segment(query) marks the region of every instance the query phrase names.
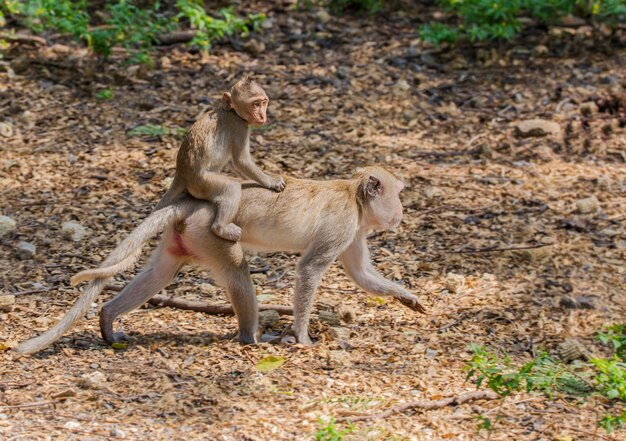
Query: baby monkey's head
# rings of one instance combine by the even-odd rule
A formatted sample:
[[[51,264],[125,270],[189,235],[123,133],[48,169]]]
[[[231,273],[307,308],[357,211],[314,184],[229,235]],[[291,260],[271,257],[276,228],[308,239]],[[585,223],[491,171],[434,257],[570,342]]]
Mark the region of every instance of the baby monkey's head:
[[[248,125],[261,126],[265,124],[267,120],[266,114],[269,101],[268,96],[260,85],[246,76],[234,85],[229,92],[225,92],[222,99],[223,107],[227,110],[234,110],[240,118],[246,121]]]

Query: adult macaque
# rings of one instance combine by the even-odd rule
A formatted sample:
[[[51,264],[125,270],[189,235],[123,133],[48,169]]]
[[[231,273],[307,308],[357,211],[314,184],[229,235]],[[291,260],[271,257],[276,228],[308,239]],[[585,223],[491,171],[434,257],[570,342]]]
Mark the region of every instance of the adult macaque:
[[[170,188],[157,206],[157,210],[167,205],[185,190],[196,198],[214,202],[216,211],[211,229],[215,234],[227,240],[238,241],[241,235],[241,228],[233,222],[241,196],[240,182],[219,173],[231,159],[234,168],[250,179],[269,189],[283,191],[285,184],[281,177],[270,177],[258,168],[254,162],[250,153],[249,138],[249,126],[263,125],[266,121],[266,113],[269,100],[264,90],[260,85],[246,77],[234,85],[229,92],[225,92],[222,99],[221,107],[200,117],[192,126],[182,142],[177,156],[175,177]]]
[[[352,180],[313,181],[288,178],[285,192],[275,193],[251,184],[244,184],[241,202],[235,220],[244,230],[240,242],[227,241],[209,232],[208,227],[216,216],[213,205],[182,195],[168,207],[155,212],[126,239],[106,260],[101,268],[79,272],[71,281],[92,280],[81,298],[64,319],[57,326],[38,337],[20,344],[17,350],[23,353],[33,353],[52,343],[68,330],[83,315],[110,278],[133,263],[137,258],[142,240],[147,240],[159,223],[168,225],[160,243],[142,272],[113,299],[104,304],[100,314],[100,327],[103,338],[110,343],[117,341],[112,326],[116,317],[140,306],[169,284],[183,265],[189,263],[210,269],[218,282],[225,287],[238,320],[240,342],[254,343],[258,320],[258,304],[242,247],[271,251],[299,251],[303,254],[298,264],[294,300],[294,329],[298,343],[310,344],[308,325],[314,295],[321,278],[331,263],[338,257],[349,276],[364,290],[377,296],[392,296],[413,310],[426,312],[415,296],[399,285],[386,279],[372,266],[366,241],[366,234],[370,229],[395,227],[401,222],[402,206],[398,196],[404,185],[382,167],[369,167],[358,171]],[[169,219],[160,223],[159,218]]]

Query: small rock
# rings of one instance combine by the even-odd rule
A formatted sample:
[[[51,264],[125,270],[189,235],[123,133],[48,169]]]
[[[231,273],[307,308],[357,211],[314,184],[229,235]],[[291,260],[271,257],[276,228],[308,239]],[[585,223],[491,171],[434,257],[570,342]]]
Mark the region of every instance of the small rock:
[[[281,339],[280,343],[284,345],[293,345],[297,343],[297,341],[295,337],[293,336],[286,336]]]
[[[577,308],[580,309],[596,309],[597,296],[588,296],[582,295],[584,296],[580,296],[576,297]]]
[[[581,113],[585,116],[590,116],[595,113],[596,113],[600,110],[599,109],[596,103],[592,101],[588,102],[587,102],[580,105],[580,109]]]
[[[425,357],[431,359],[436,357],[438,353],[436,350],[428,349],[426,349],[425,353]]]
[[[325,24],[329,22],[332,18],[330,14],[324,9],[320,9],[316,12],[315,16],[320,22]]]
[[[572,14],[569,14],[562,17],[561,17],[559,21],[562,26],[575,27],[583,26],[587,23],[585,19],[579,17]]]
[[[78,384],[81,388],[88,389],[99,389],[105,386],[107,380],[105,374],[99,371],[96,371],[83,375],[78,382]]]
[[[576,201],[576,208],[579,214],[588,214],[597,212],[599,209],[599,202],[595,195],[585,198]]]
[[[11,124],[4,122],[0,122],[0,136],[6,137],[10,137],[13,136],[14,132],[13,127]]]
[[[340,307],[338,311],[338,315],[341,321],[347,324],[353,323],[355,321],[356,317],[356,311],[350,306],[345,305]]]
[[[411,88],[410,84],[405,80],[403,79],[396,81],[395,87],[400,90],[405,91],[410,90]]]
[[[588,360],[590,357],[589,351],[587,349],[579,340],[575,339],[568,339],[559,344],[556,349],[556,353],[561,359],[565,363],[569,363],[575,360],[579,359]]]
[[[30,243],[24,241],[20,241],[17,245],[16,250],[15,250],[18,258],[23,260],[30,259],[35,256],[36,250],[36,246]]]
[[[560,137],[562,132],[558,123],[551,121],[540,119],[534,119],[530,120],[522,121],[515,125],[515,131],[517,136],[522,137],[539,137],[549,135],[555,137]]]
[[[262,329],[271,328],[280,321],[280,317],[279,313],[275,310],[267,310],[259,312],[259,324]]]
[[[68,158],[68,162],[73,165],[74,164],[76,163],[77,159],[77,157],[75,155],[71,154],[69,154],[67,160]]]
[[[166,71],[168,71],[171,67],[171,60],[166,56],[164,56],[159,59],[159,63],[161,70]]]
[[[323,311],[323,310],[318,312],[318,317],[320,321],[328,324],[331,326],[338,326],[340,325],[340,321],[338,315],[331,311]]]
[[[559,304],[562,307],[568,309],[576,309],[577,305],[576,300],[572,297],[564,297],[560,299]]]
[[[568,309],[596,309],[597,307],[596,303],[598,298],[595,296],[579,296],[575,298],[570,296],[561,299],[559,303],[561,307]]]
[[[532,55],[535,57],[544,57],[548,55],[549,55],[549,48],[544,45],[538,45],[534,47],[532,51]]]
[[[2,169],[5,171],[9,171],[14,167],[19,169],[19,165],[16,161],[12,160],[5,160],[3,163]]]
[[[7,216],[2,215],[1,217],[0,215],[0,237],[2,237],[14,230],[15,230],[16,226],[16,221],[11,218]]]
[[[15,304],[15,296],[13,295],[0,295],[0,311],[9,312],[13,311]]]
[[[64,428],[69,429],[77,429],[81,428],[81,423],[77,421],[69,420],[71,421],[67,421],[64,425]]]
[[[443,192],[440,188],[436,187],[428,186],[430,187],[426,187],[423,191],[424,196],[425,196],[429,199],[433,199],[442,196]]]
[[[72,241],[77,242],[81,241],[87,233],[87,229],[80,224],[73,222],[64,222],[62,225],[62,234],[64,238]]]
[[[122,430],[116,427],[115,427],[111,430],[111,434],[113,437],[124,438],[126,437],[126,433]]]
[[[444,281],[444,285],[446,289],[453,293],[456,293],[463,289],[465,285],[465,277],[462,275],[453,273],[449,273]]]
[[[8,420],[9,418],[7,414],[1,413],[0,414],[0,420]]]
[[[616,85],[619,83],[619,79],[615,76],[611,75],[600,78],[600,82],[601,84]]]
[[[543,247],[532,248],[524,250],[518,250],[517,253],[521,258],[529,262],[536,262],[544,260],[552,255],[551,248],[550,246],[541,246]]]
[[[245,51],[255,56],[257,56],[264,52],[266,48],[264,43],[259,41],[255,39],[251,39],[245,43],[243,47]]]
[[[348,340],[350,336],[351,331],[347,328],[338,326],[334,326],[329,329],[329,333],[332,338],[336,340]]]
[[[343,366],[345,367],[351,365],[349,355],[346,351],[342,350],[331,350],[328,354],[328,363],[330,367],[335,366]]]

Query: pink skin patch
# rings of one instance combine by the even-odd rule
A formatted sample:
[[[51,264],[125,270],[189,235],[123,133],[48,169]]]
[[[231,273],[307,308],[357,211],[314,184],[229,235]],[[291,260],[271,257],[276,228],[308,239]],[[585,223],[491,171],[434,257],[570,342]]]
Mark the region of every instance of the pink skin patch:
[[[178,232],[174,232],[173,235],[174,241],[174,245],[168,248],[168,252],[173,255],[179,257],[192,257],[191,253],[187,250],[182,240],[182,236]]]

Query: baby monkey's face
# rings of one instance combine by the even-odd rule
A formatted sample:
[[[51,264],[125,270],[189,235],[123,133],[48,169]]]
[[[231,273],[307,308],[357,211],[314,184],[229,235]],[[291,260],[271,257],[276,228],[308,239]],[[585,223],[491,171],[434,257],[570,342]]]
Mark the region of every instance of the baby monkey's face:
[[[257,126],[261,126],[265,124],[267,120],[267,111],[269,100],[267,96],[261,95],[256,97],[255,97],[242,105],[240,109],[235,108],[238,114],[247,121],[248,125]]]

